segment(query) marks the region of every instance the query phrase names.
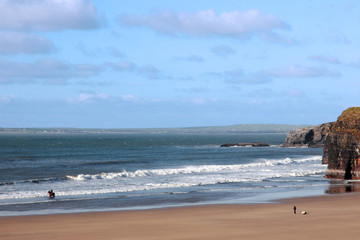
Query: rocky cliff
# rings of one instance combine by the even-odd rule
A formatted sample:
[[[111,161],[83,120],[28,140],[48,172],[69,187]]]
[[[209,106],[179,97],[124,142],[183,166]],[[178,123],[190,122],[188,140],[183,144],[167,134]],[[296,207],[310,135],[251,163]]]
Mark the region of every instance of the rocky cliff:
[[[304,128],[296,129],[288,133],[286,138],[283,144],[281,145],[284,147],[324,147],[324,141],[327,133],[330,129],[334,123],[332,122],[328,122],[330,123],[325,123],[320,125]]]
[[[324,149],[323,162],[328,164],[326,175],[327,178],[346,179],[360,179],[360,107],[353,107],[346,110],[338,117],[337,121],[330,130],[324,142],[325,144]]]

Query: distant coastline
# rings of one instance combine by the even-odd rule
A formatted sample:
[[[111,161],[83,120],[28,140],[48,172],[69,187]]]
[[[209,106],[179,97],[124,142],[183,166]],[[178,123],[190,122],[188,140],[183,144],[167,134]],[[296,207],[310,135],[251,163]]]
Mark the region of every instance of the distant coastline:
[[[111,129],[89,128],[20,128],[0,128],[0,134],[7,133],[40,134],[109,134],[128,134],[151,133],[155,134],[168,133],[237,133],[250,133],[254,132],[259,133],[287,133],[292,130],[299,128],[307,127],[310,125],[296,125],[274,124],[237,124],[239,125],[221,126],[193,127],[173,128],[125,128]]]

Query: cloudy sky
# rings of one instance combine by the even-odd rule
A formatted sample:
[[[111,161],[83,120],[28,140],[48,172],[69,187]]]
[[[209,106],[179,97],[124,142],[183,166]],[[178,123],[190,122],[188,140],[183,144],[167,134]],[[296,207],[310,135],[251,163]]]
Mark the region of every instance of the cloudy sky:
[[[320,0],[315,1],[261,0],[244,1],[232,0],[213,0],[179,1],[157,0],[148,1],[138,0],[127,1],[97,0],[0,0],[0,127],[48,127],[127,128],[213,126],[260,123],[283,124],[318,124],[334,120],[347,107],[359,105],[360,94],[360,5],[360,1]]]

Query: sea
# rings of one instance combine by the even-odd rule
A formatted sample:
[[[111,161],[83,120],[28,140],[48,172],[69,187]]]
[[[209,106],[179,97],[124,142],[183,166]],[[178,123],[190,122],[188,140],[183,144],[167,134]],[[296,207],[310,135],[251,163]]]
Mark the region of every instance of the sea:
[[[40,133],[26,134],[18,133],[0,133],[0,216],[9,216],[103,211],[148,209],[208,204],[248,204],[273,202],[278,199],[321,195],[328,194],[332,183],[324,177],[326,166],[321,163],[323,148],[284,148],[280,146],[286,137],[286,133],[269,133],[251,132],[249,133],[77,133]],[[255,142],[268,143],[270,147],[219,147],[222,143]],[[48,190],[53,190],[57,196],[51,200],[48,196]]]

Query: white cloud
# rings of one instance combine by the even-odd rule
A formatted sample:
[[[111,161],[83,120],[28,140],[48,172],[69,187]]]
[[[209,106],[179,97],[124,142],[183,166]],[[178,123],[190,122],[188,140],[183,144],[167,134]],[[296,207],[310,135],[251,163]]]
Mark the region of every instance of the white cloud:
[[[249,92],[247,95],[250,99],[256,98],[260,98],[264,100],[275,99],[295,99],[293,98],[301,99],[305,99],[306,97],[305,93],[300,89],[290,89],[283,91],[275,91],[274,89],[268,88],[263,88],[261,89],[257,89]]]
[[[66,101],[69,103],[92,103],[97,102],[103,100],[109,100],[110,96],[108,94],[95,92],[82,92],[84,93],[80,93],[76,98],[70,98]]]
[[[108,62],[106,62],[105,65],[111,68],[116,71],[127,71],[131,72],[136,70],[134,69],[137,69],[137,65],[135,63],[127,61],[120,61],[116,63]]]
[[[267,83],[272,80],[267,76],[260,73],[244,73],[242,70],[238,69],[234,69],[236,70],[232,70],[221,72],[210,73],[211,76],[221,79],[227,83],[234,84],[260,84]]]
[[[220,45],[216,46],[211,49],[214,54],[224,57],[227,57],[229,55],[234,54],[237,52],[234,49],[229,46],[223,45]]]
[[[139,66],[136,64],[132,62],[126,61],[119,61],[121,62],[114,63],[110,62],[106,62],[105,65],[109,67],[113,70],[123,72],[131,72],[145,77],[151,79],[168,79],[172,77],[170,77],[165,75],[165,74],[155,67],[151,65]]]
[[[339,44],[343,44],[348,45],[346,44],[351,44],[352,42],[344,33],[338,32],[334,32],[332,33],[327,36],[327,40],[329,40],[331,42]]]
[[[9,94],[11,95],[6,95],[0,96],[0,103],[8,103],[12,100],[18,98],[14,95]]]
[[[207,105],[216,104],[219,100],[215,98],[211,98],[209,99],[200,97],[196,97],[194,98],[188,98],[182,99],[182,102],[196,106],[200,106]]]
[[[104,47],[100,46],[98,46],[94,48],[89,47],[88,45],[81,41],[77,43],[76,48],[78,50],[85,56],[88,57],[102,57],[106,56],[107,57],[109,56],[117,58],[124,58],[125,56],[126,55],[116,48],[111,46]]]
[[[49,41],[41,37],[31,35],[26,33],[2,31],[0,34],[0,54],[13,54],[24,53],[28,54],[49,53],[56,51],[54,45]]]
[[[132,102],[137,101],[137,97],[131,94],[125,94],[127,95],[122,95],[121,98],[123,101],[128,101]]]
[[[40,81],[44,83],[61,84],[66,84],[69,79],[74,78],[84,78],[94,76],[104,69],[102,66],[91,64],[74,64],[56,59],[41,59],[34,62],[19,62],[3,60],[0,60],[0,75],[2,79],[0,83],[20,83],[25,84]]]
[[[354,61],[349,64],[349,66],[357,68],[360,68],[360,59],[355,61]]]
[[[256,89],[248,92],[246,95],[249,99],[256,99],[260,97],[263,99],[276,98],[280,97],[279,96],[279,93],[274,91],[273,89],[267,88],[262,88],[260,89]]]
[[[306,96],[303,90],[299,89],[292,89],[282,92],[282,95],[287,97],[296,98],[300,98],[304,99]]]
[[[183,57],[178,57],[174,59],[177,60],[186,61],[195,62],[204,62],[204,58],[202,56],[196,55],[189,55],[191,56]]]
[[[177,92],[194,93],[200,93],[209,92],[209,89],[204,87],[191,87],[189,88],[176,89]]]
[[[158,69],[151,65],[148,65],[140,67],[137,70],[138,73],[145,76],[150,79],[157,79],[168,78]]]
[[[157,32],[172,35],[184,34],[194,36],[222,36],[234,38],[245,38],[254,35],[256,35],[268,41],[273,41],[277,35],[276,41],[279,42],[280,37],[273,31],[276,29],[283,29],[288,27],[279,19],[273,15],[266,15],[256,10],[224,12],[220,14],[216,14],[213,10],[206,10],[193,14],[184,12],[174,13],[176,12],[165,11],[152,14],[138,16],[130,15],[123,15],[119,17],[119,21],[122,25],[132,27],[147,27]],[[288,40],[284,40],[283,42],[288,42]]]
[[[108,53],[112,56],[117,58],[121,58],[125,57],[125,54],[121,52],[121,51],[114,47],[108,47],[106,48]]]
[[[207,101],[205,99],[201,98],[193,98],[195,99],[191,99],[190,102],[197,105],[202,105],[207,103]]]
[[[77,46],[76,44],[76,49],[80,51],[84,56],[91,57],[97,57],[101,55],[102,51],[103,50],[99,47],[98,47],[95,49],[90,49],[86,44],[82,42],[78,42]]]
[[[115,63],[109,62],[105,62],[101,64],[92,64],[90,63],[76,64],[64,61],[54,58],[48,58],[44,59],[40,59],[33,62],[27,62],[3,60],[0,59],[0,84],[20,84],[39,83],[55,84],[59,85],[68,84],[69,80],[76,78],[84,79],[86,78],[95,76],[108,69],[113,71],[122,72],[126,72],[154,80],[161,79],[174,79],[170,76],[168,76],[154,66],[150,65],[139,66],[135,63],[124,61]]]
[[[245,72],[240,69],[236,69],[222,72],[212,72],[208,73],[208,75],[222,80],[227,83],[232,84],[263,84],[271,82],[274,77],[287,77],[304,78],[327,77],[338,77],[342,75],[338,70],[334,69],[330,69],[322,67],[305,67],[293,65],[287,66],[289,67],[268,70],[264,70],[256,72]]]
[[[46,31],[68,29],[90,29],[99,27],[99,22],[94,5],[90,1],[80,0],[30,0],[26,1],[22,0],[0,0],[0,14],[1,18],[0,25],[0,29],[14,30]]]
[[[280,35],[274,32],[261,32],[263,33],[259,33],[260,38],[261,38],[269,42],[277,43],[287,45],[293,45],[297,44],[297,41],[289,37],[280,36]]]
[[[100,20],[97,15],[96,10],[92,2],[84,0],[0,0],[0,54],[16,54],[20,53],[31,54],[43,54],[50,53],[55,51],[55,47],[50,41],[30,33],[41,31],[52,31],[68,29],[84,30],[98,28],[100,25]]]
[[[313,60],[323,62],[334,64],[340,64],[341,62],[337,57],[326,55],[313,55],[308,58],[311,60]]]
[[[92,99],[107,99],[108,97],[108,95],[103,93],[81,93],[79,96],[78,100],[81,102],[88,101]]]
[[[336,77],[341,76],[341,74],[338,70],[325,68],[323,67],[307,67],[292,65],[289,66],[285,68],[274,69],[266,71],[264,71],[260,72],[264,75],[275,77],[312,77],[310,78],[319,77]]]

